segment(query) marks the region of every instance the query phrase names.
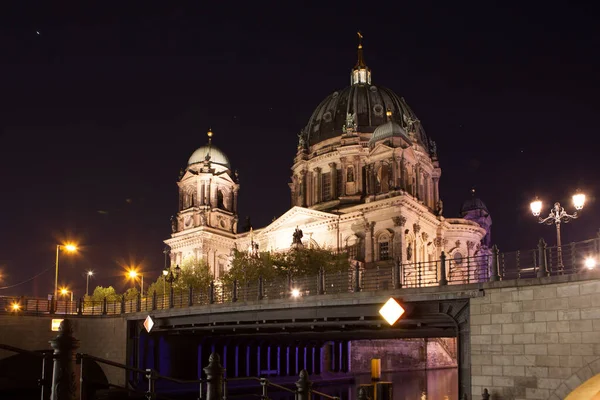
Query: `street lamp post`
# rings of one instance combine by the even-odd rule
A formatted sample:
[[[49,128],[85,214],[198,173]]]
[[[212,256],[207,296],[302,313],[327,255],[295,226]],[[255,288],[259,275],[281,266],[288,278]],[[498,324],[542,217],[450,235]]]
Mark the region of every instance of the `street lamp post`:
[[[170,302],[169,306],[172,307],[173,303],[173,297],[172,299],[173,292],[172,288],[173,282],[177,280],[180,274],[181,270],[181,268],[177,264],[173,271],[169,265],[168,269],[165,265],[165,269],[163,271],[164,282],[169,282],[170,286]]]
[[[58,283],[59,261],[59,256],[60,250],[64,250],[70,253],[77,251],[77,246],[73,244],[68,244],[64,245],[57,245],[56,248],[55,271],[55,280],[54,295],[54,299],[57,299],[58,293]]]
[[[89,296],[89,280],[92,275],[93,277],[93,270],[92,272],[91,270],[87,272],[86,277],[86,296]]]
[[[561,232],[560,228],[562,223],[567,223],[579,217],[578,211],[582,210],[586,199],[585,194],[577,193],[572,196],[573,203],[576,210],[573,214],[568,214],[558,201],[555,203],[548,216],[544,218],[539,217],[542,207],[542,201],[536,198],[530,205],[531,210],[533,215],[537,217],[540,224],[550,225],[554,224],[556,228],[557,240],[557,251],[559,267],[562,272],[563,266],[561,243]]]

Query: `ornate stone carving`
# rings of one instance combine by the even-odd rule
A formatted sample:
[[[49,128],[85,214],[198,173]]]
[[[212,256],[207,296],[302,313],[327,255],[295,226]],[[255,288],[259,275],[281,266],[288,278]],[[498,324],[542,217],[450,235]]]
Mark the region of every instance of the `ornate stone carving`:
[[[427,241],[429,236],[426,232],[423,232],[422,235],[423,241]]]
[[[413,230],[415,234],[418,234],[420,232],[421,228],[420,224],[418,223],[414,223],[413,226]]]
[[[303,233],[297,226],[293,234],[293,240],[292,245],[302,245],[302,241]]]
[[[172,232],[173,233],[177,232],[177,219],[173,216],[172,215],[170,219]]]
[[[344,127],[344,130],[353,130],[356,128],[355,121],[355,115],[352,113],[347,113],[346,119],[346,123]]]
[[[412,258],[412,243],[409,243],[406,250],[406,257],[409,262]]]
[[[407,220],[405,216],[399,215],[400,216],[396,216],[392,217],[393,222],[395,227],[404,227],[405,224]]]
[[[460,247],[461,245],[461,241],[459,240],[458,239],[455,243],[455,247]]]
[[[438,216],[442,216],[443,212],[443,201],[440,199],[439,199],[436,206],[436,215]]]
[[[434,240],[434,245],[437,247],[441,247],[443,243],[443,239],[440,237],[436,237]]]
[[[472,250],[475,246],[475,242],[471,241],[467,241],[467,249]]]

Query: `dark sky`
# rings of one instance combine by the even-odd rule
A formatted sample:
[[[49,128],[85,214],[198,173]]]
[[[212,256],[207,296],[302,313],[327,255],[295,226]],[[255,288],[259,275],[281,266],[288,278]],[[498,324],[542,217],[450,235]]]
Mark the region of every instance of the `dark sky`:
[[[571,210],[570,196],[577,187],[587,192],[589,201],[582,217],[563,229],[563,242],[577,241],[593,236],[600,226],[600,212],[594,199],[598,189],[599,32],[597,27],[598,11],[590,2],[387,2],[216,2],[51,2],[11,1],[0,5],[0,266],[3,278],[0,286],[10,286],[42,273],[32,281],[0,293],[45,295],[53,290],[55,244],[71,238],[85,246],[78,256],[61,256],[60,280],[74,289],[76,297],[84,293],[86,269],[97,271],[91,286],[112,284],[125,289],[121,264],[141,264],[149,281],[157,276],[163,266],[162,241],[170,235],[169,217],[177,211],[177,176],[194,149],[206,143],[206,129],[214,128],[214,143],[226,153],[241,176],[240,221],[249,215],[257,227],[288,210],[290,170],[299,133],[318,104],[328,94],[349,85],[349,72],[356,60],[356,30],[363,31],[366,63],[373,69],[373,83],[388,87],[405,98],[437,144],[442,170],[441,191],[447,217],[456,217],[473,184],[494,218],[492,239],[503,251],[532,248],[541,236],[554,245],[554,228],[536,224],[527,207],[536,194],[546,201],[545,212],[553,201],[562,201]]]

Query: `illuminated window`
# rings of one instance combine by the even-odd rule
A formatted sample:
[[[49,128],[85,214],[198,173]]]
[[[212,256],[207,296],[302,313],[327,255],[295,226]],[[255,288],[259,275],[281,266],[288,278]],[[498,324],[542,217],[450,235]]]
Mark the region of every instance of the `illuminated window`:
[[[336,192],[339,197],[342,193],[342,186],[343,182],[342,180],[343,176],[342,175],[343,171],[340,169],[339,169],[335,172],[337,172],[337,177],[336,181],[337,185],[337,190]]]

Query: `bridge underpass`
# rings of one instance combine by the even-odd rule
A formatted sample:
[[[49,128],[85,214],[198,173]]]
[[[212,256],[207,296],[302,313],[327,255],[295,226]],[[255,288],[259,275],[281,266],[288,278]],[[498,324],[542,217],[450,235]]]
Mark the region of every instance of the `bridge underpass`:
[[[228,377],[297,377],[300,370],[306,369],[313,378],[343,376],[355,371],[352,364],[352,343],[367,340],[456,338],[457,349],[456,356],[459,367],[459,389],[470,387],[469,317],[469,298],[479,296],[478,290],[440,294],[419,294],[398,299],[406,311],[400,320],[391,327],[379,314],[379,310],[390,296],[385,294],[361,293],[359,299],[354,295],[325,296],[311,299],[248,303],[240,303],[233,307],[198,307],[194,309],[161,311],[129,317],[129,358],[132,364],[141,368],[154,368],[162,374],[182,379],[195,379],[201,376],[202,368],[207,365],[210,353],[218,352]],[[154,320],[154,326],[148,335],[142,324],[148,314]]]

